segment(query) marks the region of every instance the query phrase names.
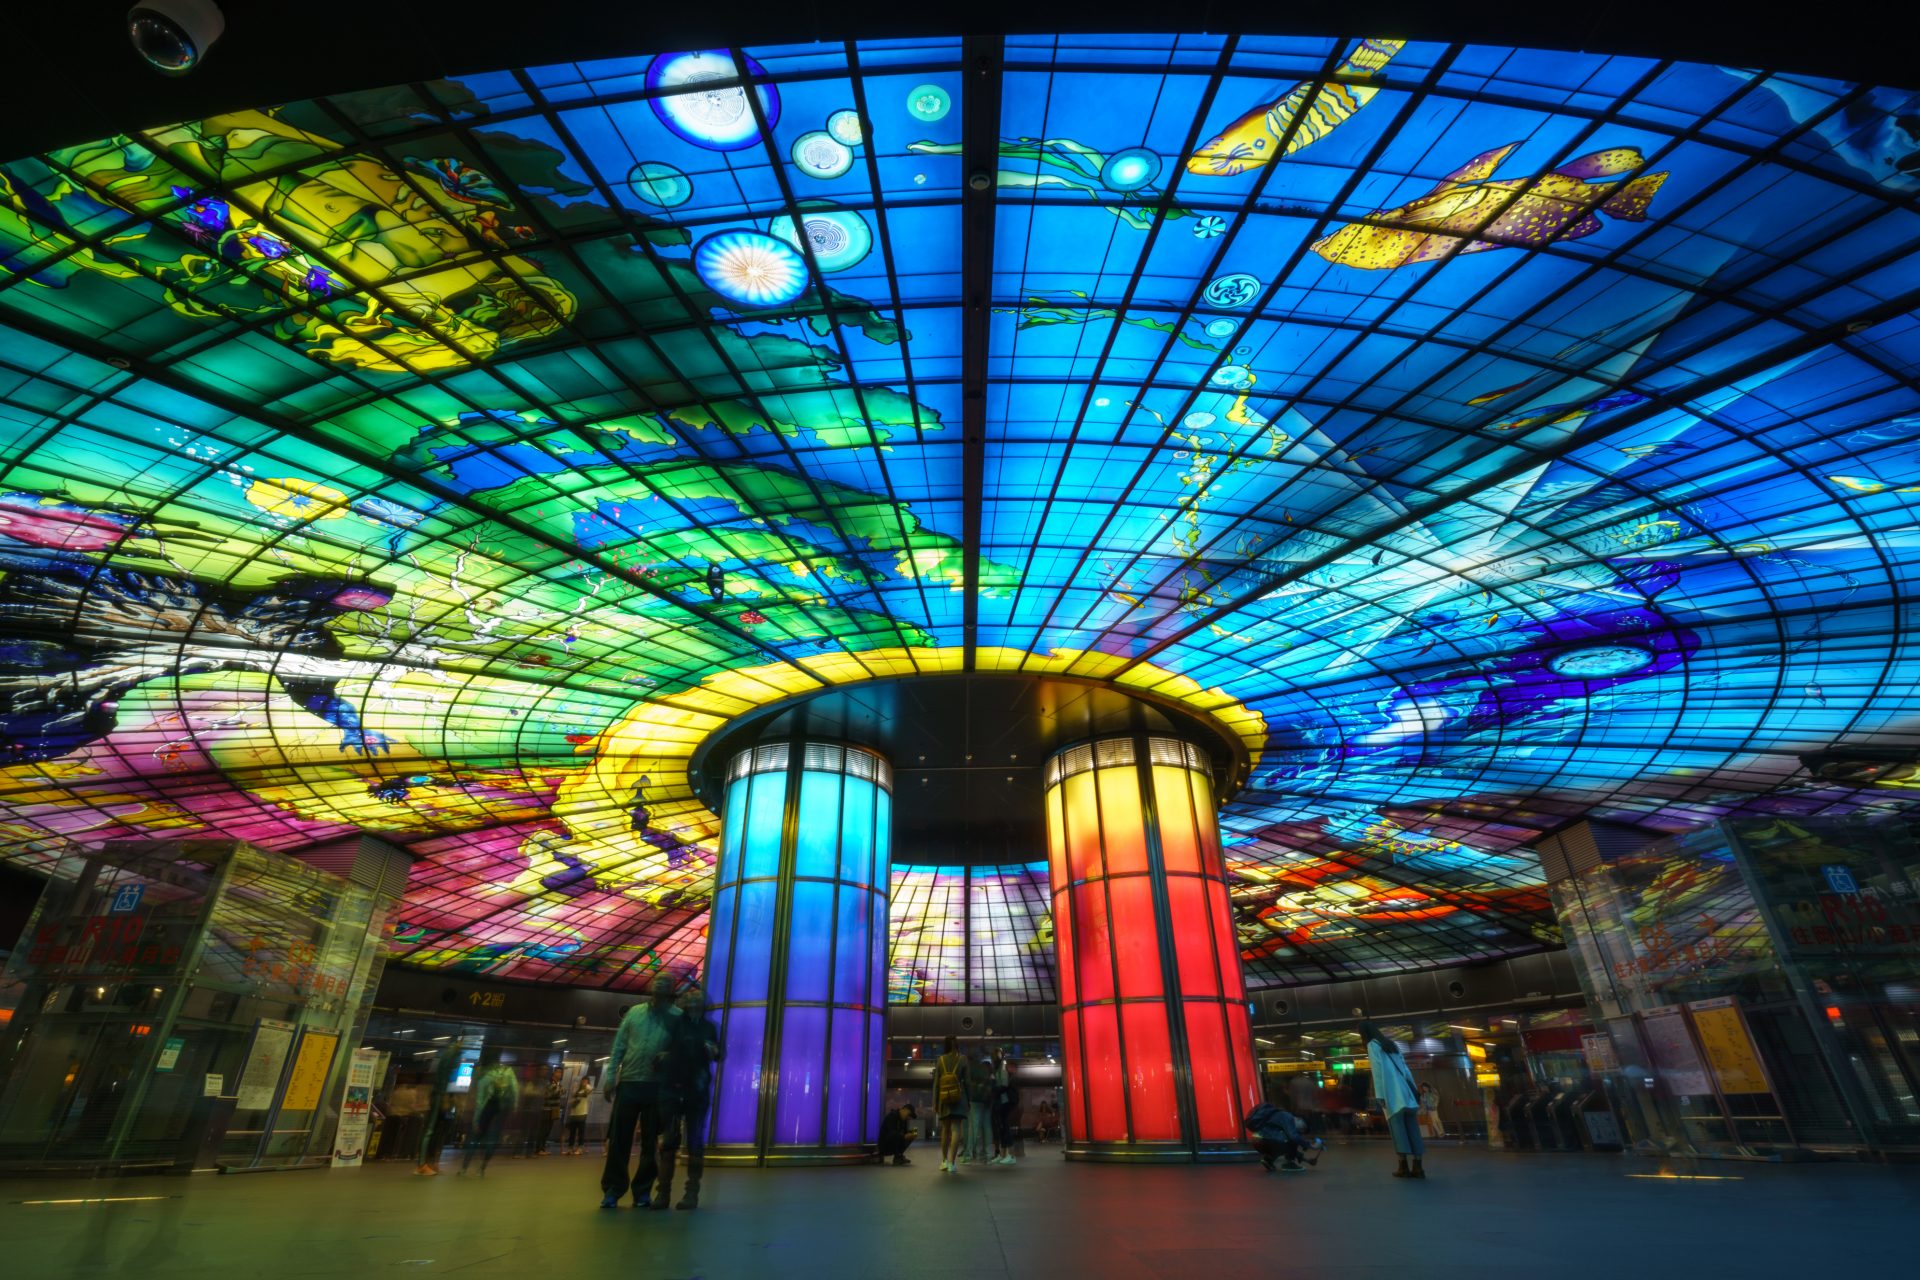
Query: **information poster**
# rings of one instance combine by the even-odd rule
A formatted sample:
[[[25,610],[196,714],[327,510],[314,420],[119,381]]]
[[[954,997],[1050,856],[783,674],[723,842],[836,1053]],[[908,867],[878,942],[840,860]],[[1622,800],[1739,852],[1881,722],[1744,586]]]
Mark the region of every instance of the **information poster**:
[[[1618,1069],[1619,1065],[1610,1035],[1603,1033],[1581,1035],[1583,1055],[1590,1071],[1598,1077]]]
[[[309,1029],[302,1037],[282,1103],[282,1112],[309,1112],[317,1110],[339,1040],[337,1032]]]
[[[1688,1005],[1701,1046],[1723,1094],[1758,1094],[1771,1092],[1759,1055],[1739,1009],[1729,997],[1693,1002]]]
[[[350,1060],[343,1092],[332,1160],[332,1167],[357,1167],[366,1158],[374,1088],[384,1054],[362,1047],[354,1051]]]
[[[236,1110],[264,1110],[272,1106],[275,1094],[293,1039],[295,1029],[294,1024],[262,1018],[259,1022],[236,1088]]]
[[[1706,1071],[1687,1028],[1685,1016],[1678,1007],[1668,1007],[1647,1014],[1643,1020],[1643,1028],[1650,1055],[1662,1081],[1670,1093],[1677,1096],[1700,1096],[1714,1093]]]

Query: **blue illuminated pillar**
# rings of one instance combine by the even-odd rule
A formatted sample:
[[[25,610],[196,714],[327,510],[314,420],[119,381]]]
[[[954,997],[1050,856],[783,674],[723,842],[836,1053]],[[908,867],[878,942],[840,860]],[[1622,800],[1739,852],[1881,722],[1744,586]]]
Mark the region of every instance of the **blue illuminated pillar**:
[[[891,817],[891,769],[882,757],[858,746],[798,741],[760,744],[734,757],[727,770],[723,833],[709,933],[708,996],[719,1017],[724,1053],[716,1081],[709,1155],[722,1161],[826,1161],[854,1157],[877,1140],[884,1084],[883,1053]]]

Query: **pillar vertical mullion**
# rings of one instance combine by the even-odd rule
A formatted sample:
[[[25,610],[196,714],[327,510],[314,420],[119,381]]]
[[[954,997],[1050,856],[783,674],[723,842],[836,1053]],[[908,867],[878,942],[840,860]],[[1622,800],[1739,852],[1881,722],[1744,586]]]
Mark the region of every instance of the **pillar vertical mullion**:
[[[1174,1088],[1183,1142],[1197,1151],[1199,1139],[1189,1049],[1186,1032],[1184,1000],[1173,943],[1174,930],[1163,848],[1159,832],[1157,799],[1153,782],[1149,740],[1143,737],[1135,737],[1135,778],[1141,793],[1142,826],[1156,925],[1156,943],[1162,971],[1162,984],[1174,1078]]]

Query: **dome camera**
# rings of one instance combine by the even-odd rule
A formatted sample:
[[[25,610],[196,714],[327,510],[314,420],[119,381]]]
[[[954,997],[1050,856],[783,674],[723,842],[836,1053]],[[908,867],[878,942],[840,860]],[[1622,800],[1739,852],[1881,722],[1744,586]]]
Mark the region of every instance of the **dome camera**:
[[[142,0],[127,12],[128,35],[135,49],[146,62],[164,74],[183,75],[197,68],[208,51],[224,32],[224,17],[214,0]]]

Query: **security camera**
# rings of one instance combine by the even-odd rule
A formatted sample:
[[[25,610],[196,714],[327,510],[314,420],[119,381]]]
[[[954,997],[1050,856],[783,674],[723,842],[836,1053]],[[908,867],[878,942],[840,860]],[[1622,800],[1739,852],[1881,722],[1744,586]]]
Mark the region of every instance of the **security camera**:
[[[127,13],[129,38],[136,50],[152,67],[167,75],[182,75],[195,70],[224,30],[224,16],[214,0],[140,0]]]

